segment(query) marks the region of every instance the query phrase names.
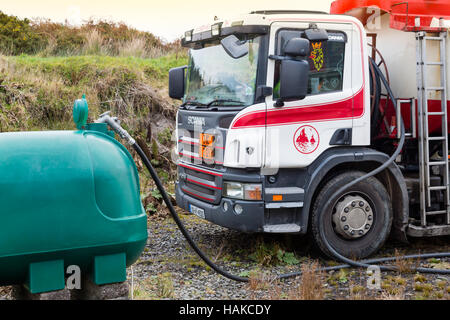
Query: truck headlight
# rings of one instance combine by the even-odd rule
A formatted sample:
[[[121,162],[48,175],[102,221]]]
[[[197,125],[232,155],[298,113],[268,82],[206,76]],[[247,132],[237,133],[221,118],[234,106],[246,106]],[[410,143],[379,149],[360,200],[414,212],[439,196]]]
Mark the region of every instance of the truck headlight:
[[[225,197],[236,199],[247,200],[262,200],[262,184],[248,184],[236,182],[224,182],[223,195]]]

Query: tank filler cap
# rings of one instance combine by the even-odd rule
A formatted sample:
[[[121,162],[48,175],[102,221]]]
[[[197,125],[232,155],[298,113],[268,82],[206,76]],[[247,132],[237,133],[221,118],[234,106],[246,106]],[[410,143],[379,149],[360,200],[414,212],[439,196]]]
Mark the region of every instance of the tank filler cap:
[[[83,95],[81,99],[77,99],[74,104],[73,111],[73,119],[77,129],[81,130],[86,124],[87,122],[89,109],[88,111],[88,105],[85,94]]]

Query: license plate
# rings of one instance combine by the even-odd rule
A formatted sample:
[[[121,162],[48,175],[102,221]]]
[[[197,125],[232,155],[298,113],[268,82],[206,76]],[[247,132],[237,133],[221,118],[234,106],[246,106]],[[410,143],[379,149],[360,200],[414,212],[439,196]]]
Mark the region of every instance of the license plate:
[[[190,208],[190,212],[195,215],[203,219],[205,219],[205,214],[204,209],[199,208],[193,205],[190,205],[189,208]]]

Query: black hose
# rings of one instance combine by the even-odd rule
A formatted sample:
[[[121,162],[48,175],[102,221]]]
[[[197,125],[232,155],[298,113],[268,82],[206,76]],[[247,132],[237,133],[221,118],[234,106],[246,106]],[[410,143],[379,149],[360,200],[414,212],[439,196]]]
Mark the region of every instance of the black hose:
[[[209,259],[204,252],[200,249],[192,238],[179,217],[163,185],[151,163],[141,148],[137,143],[133,143],[133,147],[140,157],[148,170],[167,206],[172,217],[189,244],[204,262],[215,271],[225,277],[238,282],[248,282],[249,278],[234,275],[222,269]],[[437,253],[410,255],[406,256],[382,258],[377,259],[365,260],[360,263],[353,261],[342,256],[336,252],[337,258],[348,264],[322,268],[320,270],[325,272],[347,268],[354,266],[367,268],[371,265],[386,262],[398,260],[436,258],[450,257],[450,253]],[[440,270],[420,268],[421,269],[415,269],[420,272],[446,274],[450,274],[450,270]],[[283,279],[300,276],[302,272],[294,272],[277,276],[277,279]],[[382,269],[391,271],[396,269],[392,267],[385,267],[380,269]],[[329,250],[332,252],[336,251],[330,246]]]
[[[209,259],[203,251],[199,248],[186,229],[184,225],[178,215],[168,195],[167,194],[163,185],[151,163],[141,148],[136,142],[132,146],[138,154],[152,177],[167,206],[172,217],[189,244],[205,263],[215,271],[220,274],[227,278],[240,282],[247,282],[248,278],[237,276],[229,273],[222,269]]]
[[[325,206],[326,207],[330,205],[333,199],[337,198],[349,188],[369,178],[374,176],[388,168],[400,154],[403,148],[405,140],[405,129],[403,120],[401,117],[401,138],[396,150],[392,156],[381,166],[369,173],[351,182],[337,190],[329,199]],[[324,229],[320,228],[320,234],[324,242],[326,249],[337,259],[351,266],[367,268],[371,265],[366,264],[368,263],[354,261],[338,253],[330,244],[324,234]],[[396,99],[386,79],[377,65],[373,64],[374,69],[377,75],[381,80],[393,102],[394,106],[397,107]],[[424,273],[431,273],[450,274],[450,270],[440,270],[428,268],[417,268],[416,271]],[[389,266],[380,266],[381,270],[391,271],[394,269]],[[450,253],[442,253],[446,256],[450,256]]]
[[[375,96],[374,102],[373,111],[371,115],[371,136],[372,138],[376,136],[376,129],[378,128],[381,118],[380,120],[381,115],[379,107],[380,102],[381,98],[381,83],[380,78],[377,73],[375,69],[377,66],[376,62],[371,58],[369,58],[370,68],[370,74],[371,94]]]
[[[388,257],[378,258],[360,261],[366,269],[366,265],[368,266],[377,265],[380,263],[412,259],[420,259],[420,260],[432,258],[445,258],[450,256],[450,253],[442,252],[444,253],[434,253],[420,254],[408,255],[393,257]],[[348,268],[355,267],[349,264],[335,266],[322,268],[319,270],[326,272]],[[447,274],[447,271],[450,271],[450,270],[444,270],[443,269],[444,273],[440,272],[430,272],[433,271],[441,271],[443,270],[424,268],[417,268],[414,270],[423,273],[428,273]],[[280,279],[290,278],[291,277],[300,276],[302,272],[294,272],[279,276]],[[387,271],[395,271],[395,268],[391,267]],[[423,272],[419,270],[425,270]]]
[[[339,194],[344,192],[346,188],[347,189],[361,182],[362,181],[374,176],[388,168],[397,158],[400,154],[403,148],[405,141],[405,129],[404,125],[403,118],[401,118],[401,138],[397,147],[393,155],[382,165],[376,169],[369,173],[349,183],[338,190],[332,196],[329,201],[335,197],[339,196]],[[388,84],[386,79],[379,68],[375,63],[374,65],[374,69],[376,73],[383,83],[385,87],[388,92],[388,94],[391,98],[395,107],[397,106],[396,101],[397,101],[393,94],[391,89]]]
[[[155,183],[167,206],[172,217],[189,244],[204,262],[215,271],[225,277],[238,282],[248,282],[249,278],[234,275],[222,269],[209,259],[204,252],[200,249],[192,238],[179,217],[163,185],[151,163],[141,148],[137,143],[132,144],[134,149],[138,154],[155,182]],[[326,242],[327,248],[340,260],[347,264],[342,265],[322,268],[319,270],[324,272],[352,267],[360,267],[367,268],[372,265],[387,262],[399,260],[414,259],[441,258],[450,257],[450,253],[434,253],[382,258],[366,260],[359,262],[353,261],[339,254]],[[424,273],[450,274],[450,270],[441,270],[425,268],[419,268],[415,270]],[[283,279],[300,276],[302,272],[294,272],[277,276],[277,279]],[[395,267],[380,266],[381,270],[395,271]]]
[[[215,271],[225,277],[238,282],[248,282],[249,278],[234,275],[224,270],[210,260],[202,250],[198,246],[192,238],[178,215],[162,183],[148,158],[139,145],[131,138],[131,144],[144,163],[156,185],[163,199],[167,206],[172,217],[189,244],[204,262]],[[326,247],[335,258],[345,263],[344,265],[322,268],[319,270],[324,272],[352,267],[367,268],[375,264],[398,260],[413,259],[438,258],[450,257],[450,253],[446,252],[442,253],[436,253],[422,254],[366,260],[358,262],[347,258],[337,252],[329,243],[323,233],[323,229],[320,231]],[[329,201],[336,198],[347,189],[364,180],[381,172],[390,166],[395,160],[403,148],[405,140],[405,130],[402,118],[401,120],[401,138],[396,150],[389,160],[379,167],[371,172],[353,181],[340,189],[331,197]],[[390,97],[396,107],[396,100],[386,80],[378,66],[374,63],[374,69],[386,88]],[[427,268],[417,268],[413,271],[424,273],[441,274],[450,274],[450,270],[442,270]],[[277,279],[284,279],[301,275],[301,271],[277,276]],[[391,266],[379,266],[380,270],[390,271],[394,271],[398,269]]]

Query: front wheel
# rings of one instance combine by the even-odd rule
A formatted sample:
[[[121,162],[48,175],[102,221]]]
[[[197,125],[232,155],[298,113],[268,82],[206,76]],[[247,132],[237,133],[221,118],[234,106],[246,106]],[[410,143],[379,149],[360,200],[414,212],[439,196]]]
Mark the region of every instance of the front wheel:
[[[325,244],[327,241],[339,254],[352,259],[363,259],[373,254],[381,248],[390,234],[392,223],[392,207],[390,198],[384,186],[378,179],[371,177],[351,187],[343,193],[332,199],[331,198],[337,190],[365,174],[364,172],[354,171],[348,171],[333,178],[320,190],[313,207],[311,219],[311,231],[315,243],[323,253],[333,258],[332,254]]]

